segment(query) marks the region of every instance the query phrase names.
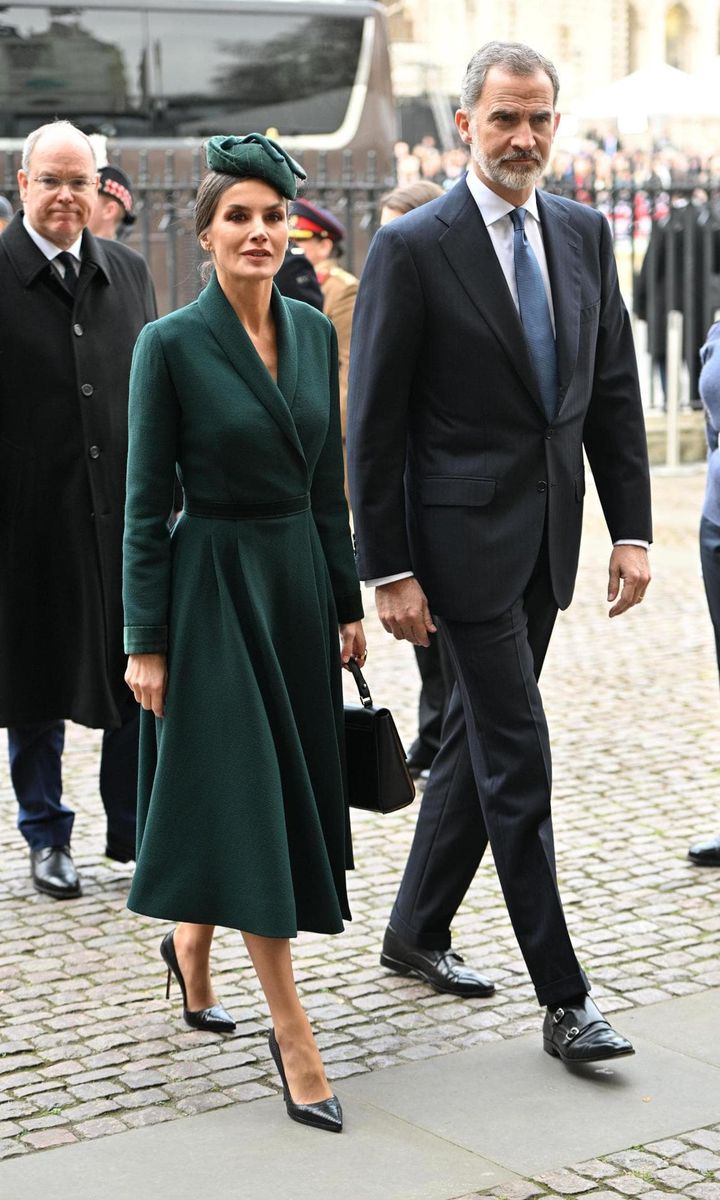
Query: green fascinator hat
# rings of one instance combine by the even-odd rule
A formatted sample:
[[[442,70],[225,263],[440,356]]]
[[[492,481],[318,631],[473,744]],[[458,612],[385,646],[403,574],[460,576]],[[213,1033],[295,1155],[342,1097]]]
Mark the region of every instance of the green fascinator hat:
[[[258,133],[251,133],[243,137],[218,135],[209,139],[205,146],[208,167],[212,170],[242,178],[258,178],[267,182],[290,201],[296,197],[298,182],[307,179],[305,171],[277,142]]]

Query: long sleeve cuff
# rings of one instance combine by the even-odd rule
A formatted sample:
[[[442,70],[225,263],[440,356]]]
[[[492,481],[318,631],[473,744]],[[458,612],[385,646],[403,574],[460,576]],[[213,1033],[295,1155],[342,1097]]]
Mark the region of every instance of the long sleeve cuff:
[[[167,626],[124,626],[124,648],[126,654],[137,654],[154,653],[167,654],[168,630]]]

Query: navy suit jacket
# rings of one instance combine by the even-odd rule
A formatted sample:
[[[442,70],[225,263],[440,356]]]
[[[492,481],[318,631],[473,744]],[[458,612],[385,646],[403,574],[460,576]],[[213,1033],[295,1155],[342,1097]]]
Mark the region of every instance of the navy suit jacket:
[[[554,303],[558,365],[558,412],[548,425],[520,319],[478,207],[463,179],[448,193],[378,230],[369,251],[354,312],[348,414],[348,458],[359,576],[365,580],[412,570],[426,592],[432,611],[451,620],[478,621],[499,614],[521,596],[536,562],[546,528],[553,595],[561,609],[570,603],[577,568],[584,492],[583,446],[592,469],[612,539],[652,540],[647,449],[630,322],[619,291],[609,226],[601,213],[566,199],[538,192],[538,205]]]

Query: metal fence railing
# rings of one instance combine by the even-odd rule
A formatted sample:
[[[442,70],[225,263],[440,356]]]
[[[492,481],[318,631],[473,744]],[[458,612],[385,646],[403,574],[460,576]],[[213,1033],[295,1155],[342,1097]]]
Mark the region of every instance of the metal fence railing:
[[[667,188],[614,177],[610,182],[576,184],[568,180],[546,179],[543,186],[548,190],[592,205],[608,218],[626,296],[637,317],[647,322],[647,346],[655,368],[652,374],[659,386],[650,385],[650,405],[664,407],[667,313],[678,311],[683,314],[682,353],[686,372],[685,395],[696,404],[699,348],[720,304],[720,180],[681,179]],[[194,234],[192,205],[203,170],[202,148],[179,145],[166,149],[134,147],[109,148],[110,161],[122,167],[132,178],[138,219],[125,241],[145,256],[155,281],[161,313],[169,311],[193,300],[201,287],[199,269],[202,257]],[[303,194],[332,211],[347,229],[343,266],[358,275],[378,219],[380,197],[393,183],[378,177],[372,153],[360,175],[348,152],[339,178],[330,178],[324,158],[320,155]],[[0,192],[17,203],[16,173],[20,163],[20,150],[0,150]]]

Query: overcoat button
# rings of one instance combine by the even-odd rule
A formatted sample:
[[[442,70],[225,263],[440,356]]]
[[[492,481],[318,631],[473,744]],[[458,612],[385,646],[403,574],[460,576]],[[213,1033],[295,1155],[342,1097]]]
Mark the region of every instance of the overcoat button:
[[[537,483],[537,491],[540,493],[544,493],[547,489],[547,485],[546,481],[542,480]]]
[[[86,383],[81,386],[81,392],[84,396],[88,397],[93,395],[94,391],[93,385],[89,383]]]
[[[101,452],[100,448],[96,445],[92,445],[89,449],[89,455],[92,459],[96,459],[100,457]]]
[[[555,430],[552,428],[547,428],[544,435],[547,440],[549,440],[553,437]]]
[[[73,333],[78,337],[82,337],[84,330],[81,324],[77,323],[73,325]]]

